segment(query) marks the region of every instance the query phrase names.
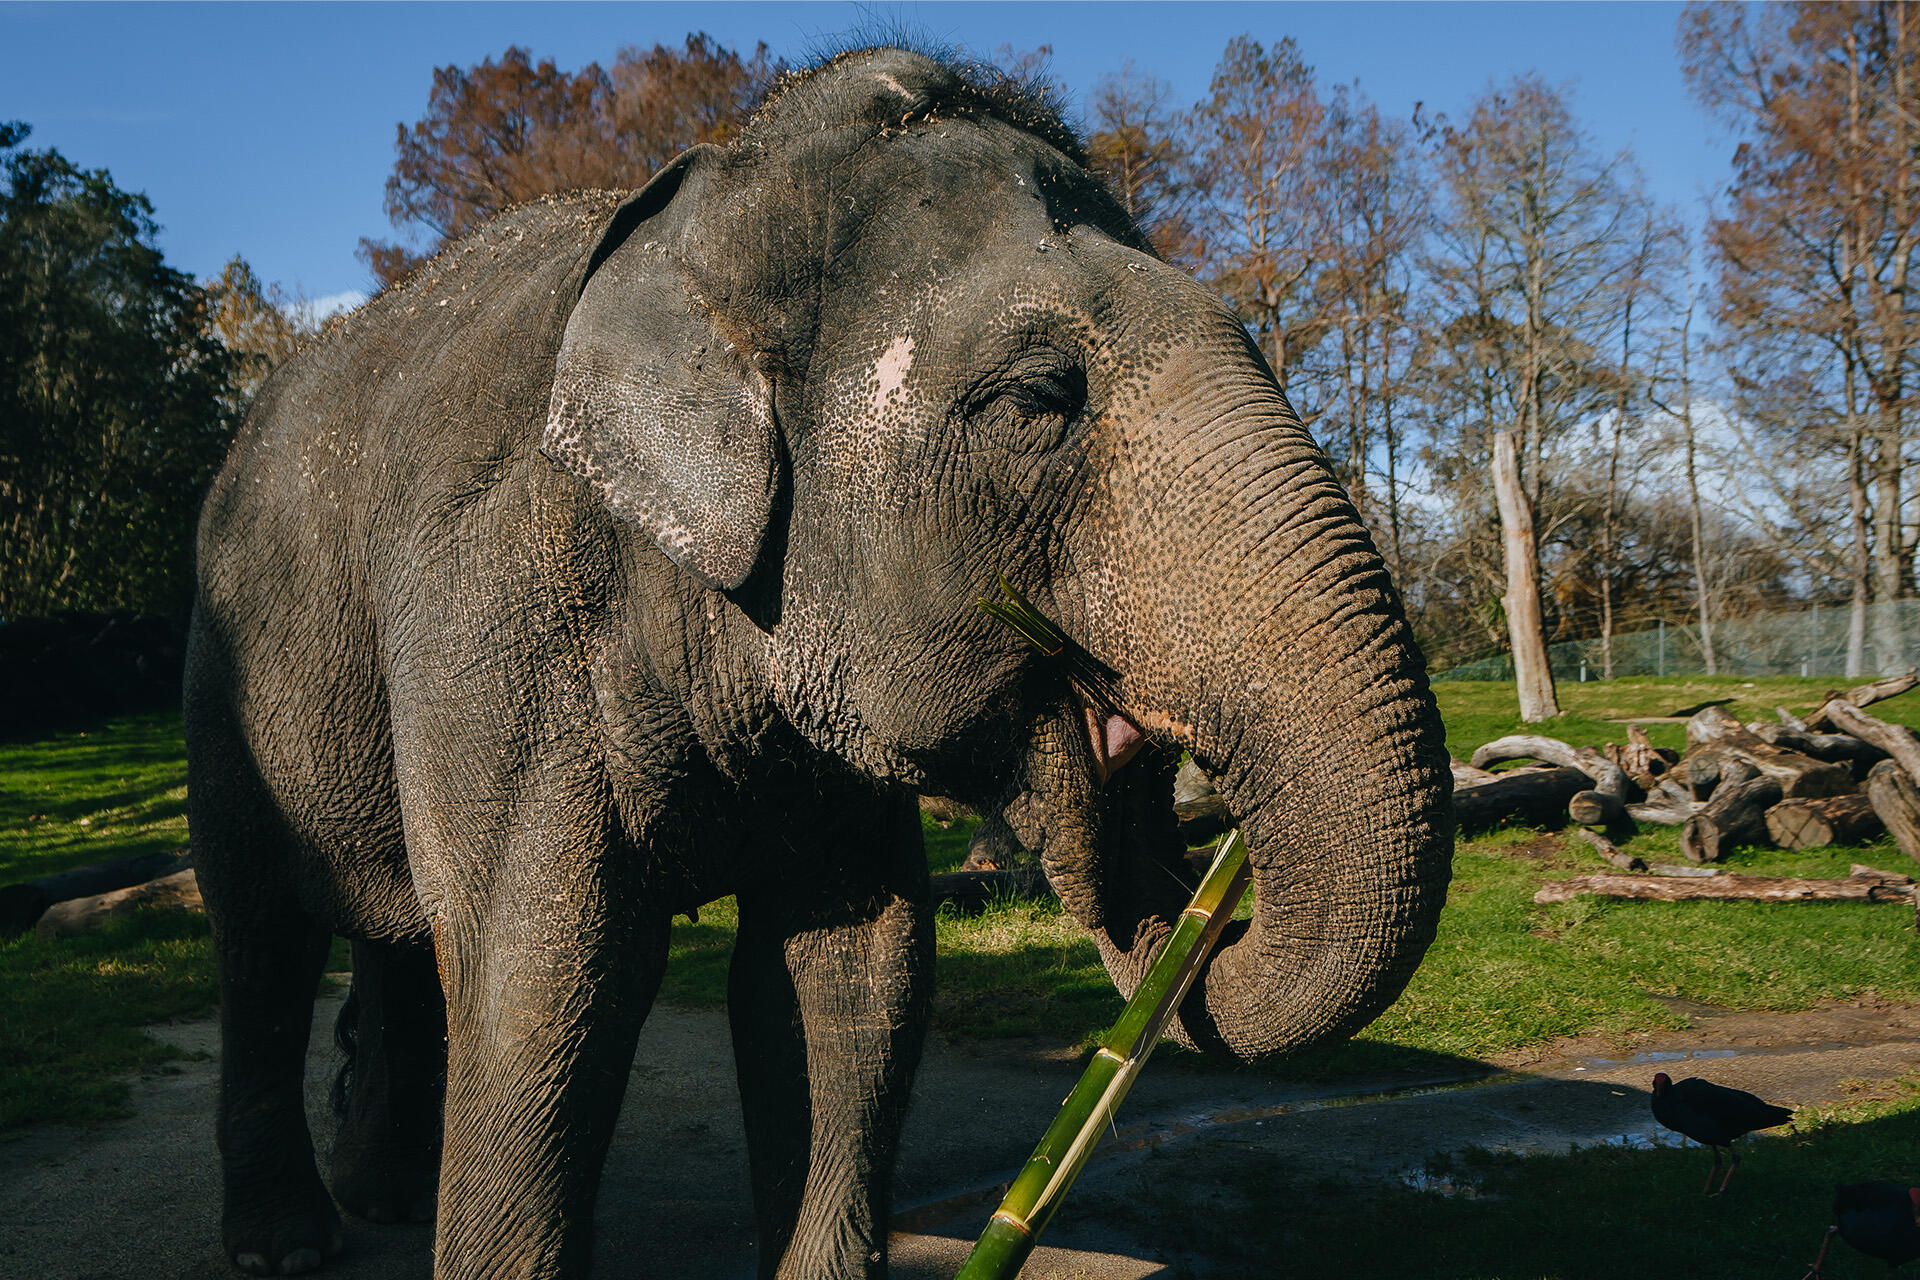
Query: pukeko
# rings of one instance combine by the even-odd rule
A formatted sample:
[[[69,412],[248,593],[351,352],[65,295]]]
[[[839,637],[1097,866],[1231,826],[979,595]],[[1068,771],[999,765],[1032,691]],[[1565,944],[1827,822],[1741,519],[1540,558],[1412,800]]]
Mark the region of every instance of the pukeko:
[[[1711,1196],[1723,1193],[1740,1161],[1739,1153],[1731,1148],[1732,1141],[1747,1133],[1784,1124],[1792,1118],[1791,1109],[1770,1104],[1753,1094],[1692,1077],[1674,1083],[1664,1071],[1653,1078],[1652,1112],[1656,1120],[1664,1127],[1713,1149],[1713,1160],[1703,1192]],[[1713,1181],[1721,1166],[1721,1147],[1729,1148],[1732,1159],[1718,1190],[1713,1189]]]
[[[1920,1256],[1920,1188],[1908,1188],[1897,1182],[1875,1181],[1838,1187],[1833,1206],[1836,1224],[1828,1229],[1819,1253],[1808,1273],[1807,1280],[1816,1280],[1833,1235],[1837,1233],[1859,1251],[1887,1262],[1889,1277],[1899,1266]]]

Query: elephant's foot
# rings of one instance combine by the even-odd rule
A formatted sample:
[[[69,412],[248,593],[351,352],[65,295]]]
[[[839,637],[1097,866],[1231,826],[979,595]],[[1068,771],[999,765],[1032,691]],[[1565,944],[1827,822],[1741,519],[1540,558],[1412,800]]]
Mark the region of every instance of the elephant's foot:
[[[230,1194],[224,1218],[223,1235],[226,1254],[240,1270],[254,1276],[299,1275],[315,1271],[344,1248],[339,1215],[314,1176],[306,1193],[271,1197],[257,1192],[240,1197]]]
[[[433,1222],[436,1210],[440,1157],[438,1146],[366,1145],[351,1144],[344,1132],[335,1153],[331,1180],[333,1196],[344,1211],[380,1224]]]

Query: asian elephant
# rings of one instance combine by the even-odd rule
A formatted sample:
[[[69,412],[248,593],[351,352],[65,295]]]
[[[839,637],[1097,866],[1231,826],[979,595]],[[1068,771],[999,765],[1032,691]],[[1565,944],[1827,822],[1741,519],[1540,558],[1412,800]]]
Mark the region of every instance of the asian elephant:
[[[505,214],[317,338],[265,386],[205,504],[187,688],[192,838],[221,966],[224,1247],[245,1271],[297,1274],[338,1250],[338,1206],[377,1221],[436,1215],[436,1276],[579,1276],[588,1266],[594,1194],[640,1028],[663,975],[671,916],[737,894],[729,1008],[764,1276],[884,1276],[891,1162],[927,1019],[932,955],[928,880],[913,792],[939,792],[1006,815],[1129,992],[1185,901],[1167,794],[1182,749],[1209,770],[1251,844],[1258,912],[1230,935],[1181,1011],[1180,1037],[1204,1049],[1253,1061],[1356,1030],[1397,995],[1429,942],[1444,893],[1452,838],[1447,757],[1420,656],[1370,537],[1240,324],[1215,298],[1155,256],[1042,103],[910,51],[845,53],[786,81],[729,145],[693,147],[636,194],[545,198]],[[352,939],[360,1057],[329,1183],[317,1173],[300,1100],[311,1003],[331,933]],[[1116,674],[1117,710],[1088,710],[1061,676],[975,607],[1003,574]]]

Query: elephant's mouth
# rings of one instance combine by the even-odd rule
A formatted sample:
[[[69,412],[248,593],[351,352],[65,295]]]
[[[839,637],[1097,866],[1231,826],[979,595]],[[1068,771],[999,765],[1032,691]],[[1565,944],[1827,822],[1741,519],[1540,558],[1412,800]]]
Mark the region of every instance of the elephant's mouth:
[[[1082,696],[1077,698],[1093,760],[1095,772],[1102,786],[1138,754],[1148,741],[1139,724],[1122,712],[1097,706]]]

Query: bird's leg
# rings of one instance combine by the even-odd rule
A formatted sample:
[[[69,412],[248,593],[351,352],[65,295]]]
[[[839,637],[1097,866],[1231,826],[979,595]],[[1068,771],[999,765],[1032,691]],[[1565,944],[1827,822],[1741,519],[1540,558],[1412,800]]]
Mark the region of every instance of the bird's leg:
[[[1729,1148],[1731,1159],[1726,1173],[1716,1194],[1724,1193],[1733,1175],[1736,1171],[1741,1158],[1738,1148]]]
[[[1816,1257],[1801,1280],[1821,1280],[1821,1268],[1826,1253],[1830,1245],[1831,1240],[1838,1230],[1837,1225],[1828,1228],[1823,1236],[1821,1245]]]
[[[1719,1173],[1721,1166],[1720,1148],[1716,1145],[1711,1147],[1713,1155],[1713,1162],[1703,1189],[1703,1194],[1710,1197],[1714,1195],[1713,1186],[1715,1175]]]

